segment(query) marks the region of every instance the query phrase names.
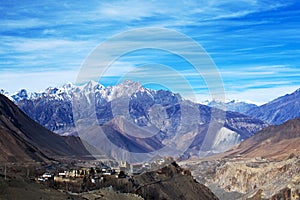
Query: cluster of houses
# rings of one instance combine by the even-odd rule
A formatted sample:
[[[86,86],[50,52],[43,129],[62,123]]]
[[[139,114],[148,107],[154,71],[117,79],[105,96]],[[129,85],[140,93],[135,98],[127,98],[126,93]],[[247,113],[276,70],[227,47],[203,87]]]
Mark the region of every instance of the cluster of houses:
[[[51,180],[58,181],[58,182],[75,180],[76,179],[80,179],[86,176],[91,176],[92,178],[92,183],[96,179],[106,176],[110,176],[115,175],[118,179],[120,172],[120,171],[113,168],[107,167],[91,167],[89,168],[85,167],[81,167],[76,169],[62,170],[57,173],[54,173],[46,172],[37,178],[37,180],[43,182]]]
[[[118,162],[117,166],[108,166],[109,164],[105,165],[101,162],[96,165],[91,165],[83,167],[78,167],[75,169],[62,170],[55,173],[51,173],[47,172],[43,174],[37,178],[38,181],[43,182],[50,180],[61,182],[66,181],[70,181],[87,176],[91,177],[91,182],[94,183],[98,180],[103,180],[104,177],[107,176],[118,178],[124,178],[130,175],[139,174],[151,170],[151,169],[164,164],[168,161],[173,161],[169,159],[165,159],[161,158],[151,162],[140,163],[130,164],[126,161],[122,161]]]

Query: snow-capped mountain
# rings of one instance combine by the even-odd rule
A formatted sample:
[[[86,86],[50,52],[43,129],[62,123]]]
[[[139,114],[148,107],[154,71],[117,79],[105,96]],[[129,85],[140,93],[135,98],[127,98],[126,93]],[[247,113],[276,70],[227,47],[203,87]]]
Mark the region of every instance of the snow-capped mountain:
[[[72,98],[72,96],[71,96],[75,88],[72,83],[68,83],[60,87],[49,87],[43,91],[41,92],[29,92],[25,89],[21,89],[21,90],[9,96],[13,99],[13,101],[17,103],[23,100],[36,100],[41,98],[46,97],[50,99],[59,100],[71,100]],[[8,95],[8,94],[9,93],[5,94]]]
[[[294,119],[300,117],[300,88],[293,93],[284,95],[269,102],[260,106],[250,103],[243,102],[234,100],[224,103],[225,102],[219,102],[214,100],[205,102],[205,104],[211,107],[222,109],[224,110],[237,112],[245,114],[261,120],[271,124],[279,125],[289,120]]]
[[[60,87],[51,87],[40,93],[29,93],[25,89],[11,96],[19,107],[30,117],[50,130],[60,134],[77,134],[78,131],[86,131],[97,134],[94,127],[100,125],[106,132],[113,142],[121,147],[138,152],[148,151],[160,147],[176,138],[178,146],[186,144],[188,140],[193,139],[190,146],[184,155],[188,157],[205,155],[210,152],[221,152],[226,150],[241,141],[251,136],[263,128],[267,126],[267,124],[257,119],[234,112],[227,112],[204,105],[199,104],[183,99],[179,94],[175,94],[169,91],[159,90],[153,90],[145,88],[139,83],[128,80],[115,86],[105,87],[93,81],[81,86],[75,86],[71,84],[67,84]],[[133,132],[136,135],[147,132],[151,132],[155,129],[158,133],[155,137],[149,140],[138,140],[130,136]],[[95,115],[98,120],[92,120]]]
[[[237,112],[245,114],[250,110],[251,110],[258,107],[257,105],[250,103],[248,103],[241,101],[232,100],[228,102],[224,103],[225,102],[221,102],[214,100],[212,101],[207,102],[207,103],[208,106],[217,108],[222,109],[229,111]]]
[[[294,92],[290,94],[287,94],[265,104],[253,109],[248,110],[246,113],[247,115],[252,116],[267,122],[271,124],[275,124],[278,125],[283,123],[291,119],[296,119],[294,118],[300,117],[300,89],[299,89]]]

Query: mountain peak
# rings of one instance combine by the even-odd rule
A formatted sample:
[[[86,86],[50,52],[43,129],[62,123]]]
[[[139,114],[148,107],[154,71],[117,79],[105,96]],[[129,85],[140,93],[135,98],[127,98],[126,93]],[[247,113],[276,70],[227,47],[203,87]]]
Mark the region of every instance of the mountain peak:
[[[73,88],[74,87],[73,83],[69,82],[68,82],[61,87],[66,88]]]
[[[93,80],[91,80],[85,84],[84,86],[83,84],[83,89],[86,90],[95,90],[93,91],[97,90],[101,90],[104,89],[104,86],[97,82]]]
[[[99,83],[93,80],[89,80],[91,81],[88,81],[86,85],[92,86],[96,86],[100,84]]]
[[[24,99],[28,99],[31,95],[32,94],[28,93],[26,89],[21,89],[21,90],[12,95],[11,96],[13,100],[17,102],[22,100]]]
[[[127,87],[137,88],[138,89],[142,87],[142,84],[139,82],[127,79],[128,80],[126,80],[116,86]]]

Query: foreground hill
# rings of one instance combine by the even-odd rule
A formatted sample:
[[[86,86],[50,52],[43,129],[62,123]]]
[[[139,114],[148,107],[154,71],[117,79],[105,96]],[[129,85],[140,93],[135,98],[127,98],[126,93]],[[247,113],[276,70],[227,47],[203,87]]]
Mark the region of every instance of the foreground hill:
[[[290,94],[286,94],[285,96],[282,96],[270,102],[255,108],[251,109],[246,112],[247,115],[255,117],[259,119],[267,122],[271,124],[276,124],[278,125],[283,123],[288,120],[300,117],[300,89],[299,89],[294,92]]]
[[[40,125],[27,116],[12,102],[5,96],[0,94],[0,135],[1,133],[0,142],[0,161],[7,162],[39,161],[45,161],[51,159],[51,158],[68,157],[76,158],[89,156],[90,154],[85,148],[80,138],[72,136],[70,137],[63,137],[51,132]]]
[[[27,180],[22,179],[24,178],[19,177],[15,177],[16,175],[14,174],[12,179],[8,177],[9,181],[3,179],[5,178],[1,177],[0,178],[0,183],[1,187],[0,192],[0,199],[3,200],[21,199],[24,200],[35,200],[39,199],[56,200],[68,199],[77,200],[85,200],[87,199],[81,197],[69,194],[66,193],[61,191],[57,191],[52,189],[51,190],[46,186],[33,181]]]
[[[189,171],[184,169],[177,165],[178,164],[174,162],[156,171],[147,172],[133,177],[135,186],[136,188],[135,193],[139,194],[145,199],[164,199],[168,200],[179,199],[188,199],[192,200],[196,199],[201,200],[216,200],[218,199],[205,185],[201,184],[194,180]]]

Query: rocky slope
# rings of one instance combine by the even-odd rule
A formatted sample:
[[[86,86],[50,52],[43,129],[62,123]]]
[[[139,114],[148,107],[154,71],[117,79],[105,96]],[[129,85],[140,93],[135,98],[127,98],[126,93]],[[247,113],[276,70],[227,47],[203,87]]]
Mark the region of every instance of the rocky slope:
[[[300,117],[300,89],[299,89],[294,92],[290,94],[287,94],[276,99],[270,102],[256,108],[250,109],[250,110],[246,112],[246,114],[267,122],[271,124],[276,124],[278,125],[283,123],[288,120]]]
[[[201,160],[187,161],[182,163],[182,165],[192,170],[194,176],[196,176],[201,183],[205,183],[220,199],[230,199],[234,196],[235,199],[293,199],[299,199],[300,187],[300,150],[299,146],[300,138],[300,118],[290,120],[283,124],[278,126],[269,126],[225,153]]]
[[[188,161],[180,164],[186,167],[188,167],[199,182],[204,184],[211,189],[213,193],[223,200],[229,200],[234,199],[238,200],[251,199],[263,200],[270,199],[281,199],[286,200],[299,198],[300,194],[300,175],[299,177],[300,169],[300,156],[296,156],[288,159],[278,160],[255,158],[246,158],[248,159],[235,158],[231,159],[227,158],[218,158],[194,161]],[[280,196],[283,198],[274,198]],[[286,195],[285,192],[289,192]]]
[[[242,194],[241,199],[246,197],[252,199],[258,192],[261,199],[270,199],[275,196],[281,193],[285,188],[289,188],[292,192],[289,197],[283,199],[292,199],[291,197],[299,196],[300,170],[300,158],[293,158],[285,160],[280,161],[264,160],[258,160],[258,159],[238,161],[232,162],[231,160],[224,165],[216,170],[216,174],[209,184],[217,183],[219,187],[223,188],[227,192],[238,192]]]
[[[148,172],[133,177],[136,187],[136,193],[140,195],[146,199],[164,199],[168,200],[179,199],[188,199],[192,200],[196,199],[201,200],[215,200],[219,199],[210,191],[210,189],[194,180],[189,171],[179,167],[175,162],[161,169],[160,170]]]
[[[27,116],[12,102],[0,93],[0,135],[1,133],[0,142],[0,161],[11,162],[38,161],[45,161],[52,158],[67,157],[72,157],[76,158],[90,156],[90,155],[79,138],[73,136],[63,137],[51,132],[34,121]]]

